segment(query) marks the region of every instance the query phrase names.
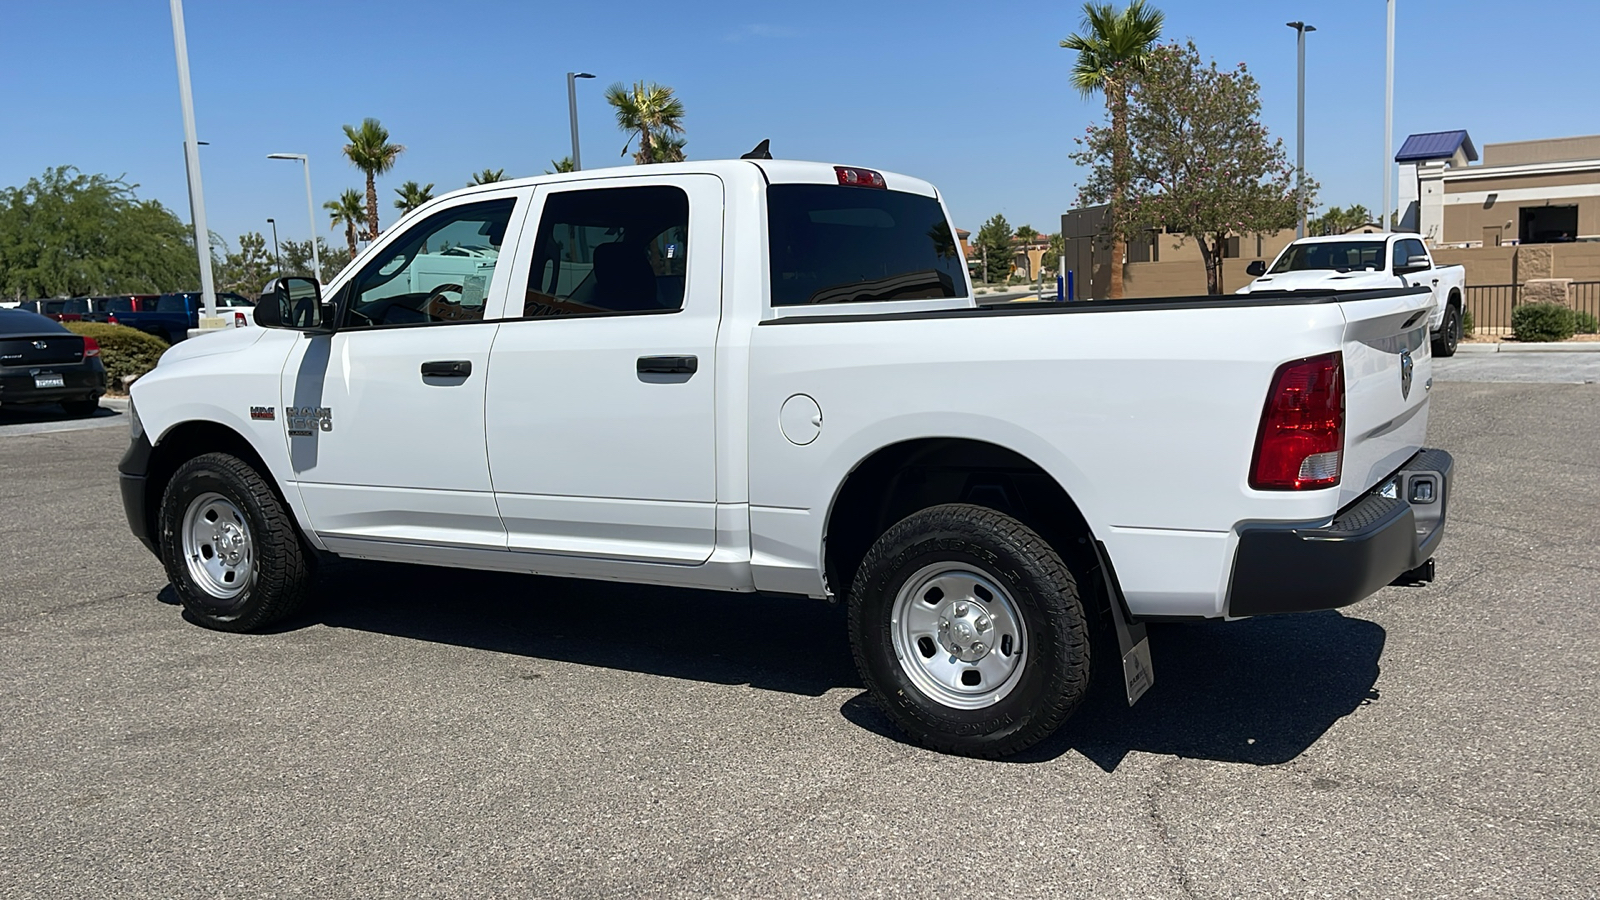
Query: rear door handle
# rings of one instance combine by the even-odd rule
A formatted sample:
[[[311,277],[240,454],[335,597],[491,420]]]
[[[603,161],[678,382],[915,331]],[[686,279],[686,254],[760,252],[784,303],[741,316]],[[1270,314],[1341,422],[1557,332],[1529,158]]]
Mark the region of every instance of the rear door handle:
[[[471,361],[465,360],[456,360],[454,361],[433,361],[423,362],[420,367],[421,375],[425,378],[433,377],[444,378],[465,378],[470,376],[472,369]]]
[[[697,371],[698,365],[697,356],[650,356],[637,358],[637,373],[642,374],[693,374]]]

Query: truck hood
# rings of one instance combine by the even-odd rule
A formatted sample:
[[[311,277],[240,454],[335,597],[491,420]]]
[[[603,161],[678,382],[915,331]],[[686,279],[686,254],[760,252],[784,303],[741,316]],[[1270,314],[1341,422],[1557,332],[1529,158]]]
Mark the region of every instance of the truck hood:
[[[204,334],[175,344],[162,355],[161,363],[173,362],[240,350],[253,345],[266,333],[267,329],[256,327],[225,328],[214,333]]]
[[[1354,271],[1341,273],[1336,270],[1302,270],[1261,276],[1239,290],[1241,294],[1267,290],[1348,290],[1397,286],[1399,280],[1383,272],[1369,271]]]

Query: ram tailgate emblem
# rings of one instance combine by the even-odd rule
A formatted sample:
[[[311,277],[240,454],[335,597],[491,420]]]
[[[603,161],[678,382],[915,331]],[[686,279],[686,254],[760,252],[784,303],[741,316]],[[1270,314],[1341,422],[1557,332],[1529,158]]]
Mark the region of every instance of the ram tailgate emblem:
[[[1403,399],[1408,399],[1413,380],[1414,362],[1409,349],[1402,349],[1400,363],[1400,374],[1402,395]]]

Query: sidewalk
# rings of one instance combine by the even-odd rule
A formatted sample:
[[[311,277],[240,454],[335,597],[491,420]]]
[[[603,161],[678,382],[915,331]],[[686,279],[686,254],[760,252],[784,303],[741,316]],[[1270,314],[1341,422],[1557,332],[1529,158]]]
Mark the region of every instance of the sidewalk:
[[[1580,352],[1600,352],[1600,341],[1577,341],[1575,342],[1525,343],[1502,342],[1498,343],[1472,343],[1464,342],[1458,345],[1457,354],[1508,353],[1557,353]]]

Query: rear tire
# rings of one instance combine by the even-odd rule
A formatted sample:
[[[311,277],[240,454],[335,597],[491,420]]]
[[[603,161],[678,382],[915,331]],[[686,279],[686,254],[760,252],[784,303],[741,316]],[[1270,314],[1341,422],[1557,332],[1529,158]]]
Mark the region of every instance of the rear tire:
[[[60,405],[67,414],[74,417],[88,417],[94,415],[100,408],[98,398],[93,397],[83,400],[77,400],[61,401]]]
[[[1449,304],[1446,309],[1439,333],[1432,341],[1432,356],[1442,358],[1447,358],[1455,355],[1462,337],[1462,317],[1460,309],[1454,304]]]
[[[1087,692],[1090,673],[1089,629],[1074,579],[1057,553],[1037,534],[1017,520],[991,509],[967,504],[949,504],[918,511],[890,528],[872,547],[858,570],[849,600],[849,629],[856,663],[870,695],[899,729],[925,746],[948,753],[994,758],[1016,753],[1051,735],[1071,716]]]
[[[242,632],[263,628],[292,615],[302,607],[308,595],[312,576],[313,557],[301,541],[296,526],[270,483],[248,463],[225,453],[208,453],[185,462],[168,482],[160,509],[159,545],[167,574],[186,611],[204,626],[225,631]]]

